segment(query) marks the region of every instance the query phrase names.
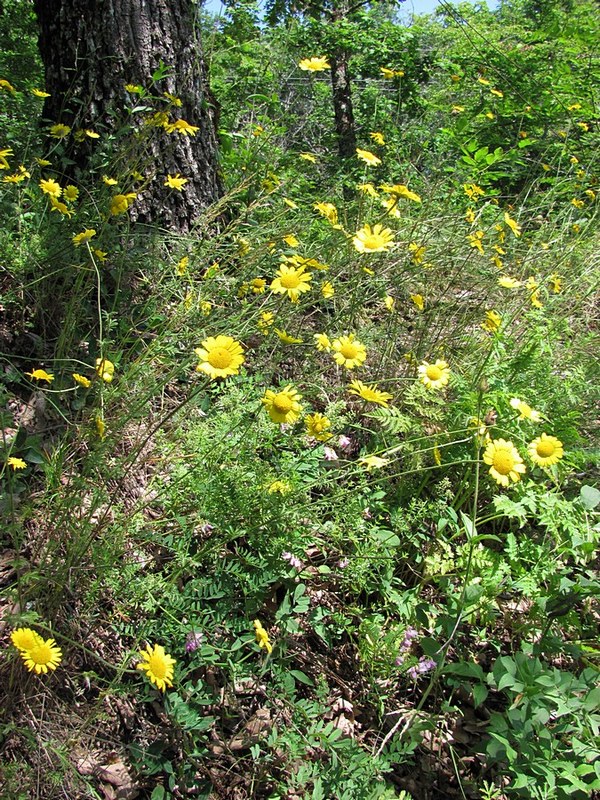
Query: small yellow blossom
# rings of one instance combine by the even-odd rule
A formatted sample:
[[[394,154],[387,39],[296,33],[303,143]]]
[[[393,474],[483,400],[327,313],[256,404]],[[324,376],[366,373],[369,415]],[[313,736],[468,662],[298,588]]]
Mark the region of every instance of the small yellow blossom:
[[[310,282],[312,279],[312,273],[304,271],[302,267],[298,269],[292,266],[281,264],[277,273],[276,277],[272,282],[270,286],[271,291],[282,294],[287,294],[290,300],[295,303],[298,302],[299,295],[310,290]]]
[[[401,70],[393,70],[386,67],[380,67],[380,72],[383,78],[387,80],[391,80],[397,77],[403,77],[405,73]]]
[[[115,370],[115,365],[108,359],[100,357],[96,359],[95,368],[97,374],[104,382],[108,383],[113,382]]]
[[[260,331],[265,335],[267,335],[271,326],[274,324],[275,320],[274,314],[271,312],[262,312],[259,318],[257,325]]]
[[[30,90],[32,94],[40,98],[45,98],[50,97],[50,93],[48,93],[39,89],[35,88],[34,88]]]
[[[46,383],[51,383],[55,378],[53,374],[49,373],[42,369],[36,369],[31,372],[25,374],[34,380],[38,380],[48,382]]]
[[[306,416],[304,420],[306,428],[307,435],[321,442],[328,441],[333,435],[329,432],[332,422],[325,416],[317,412]]]
[[[470,244],[470,246],[478,250],[480,254],[484,254],[484,249],[482,244],[482,240],[485,234],[483,230],[478,230],[472,234],[468,234],[467,238]]]
[[[281,238],[283,241],[291,247],[294,248],[298,247],[300,243],[296,236],[293,234],[288,234]]]
[[[385,296],[384,300],[384,304],[387,310],[391,312],[394,309],[396,301],[394,297],[389,294]]]
[[[179,173],[173,175],[168,175],[163,185],[181,192],[183,188],[189,179],[181,177]]]
[[[299,158],[312,163],[316,163],[317,162],[317,158],[312,154],[307,152],[303,152],[299,154]]]
[[[510,400],[510,406],[519,412],[519,419],[523,420],[527,419],[533,422],[538,422],[542,421],[542,416],[539,411],[533,409],[524,401],[516,397],[512,397]]]
[[[469,207],[465,215],[465,219],[468,223],[472,224],[475,220],[476,217],[474,212],[472,208]]]
[[[264,628],[259,620],[255,619],[253,623],[255,631],[256,640],[260,649],[266,649],[267,654],[271,654],[273,648],[271,643],[267,632]]]
[[[223,378],[239,374],[239,370],[245,360],[241,344],[229,336],[222,335],[215,337],[210,337],[201,342],[201,347],[194,350],[200,361],[196,368],[196,372],[203,372],[212,379]]]
[[[73,373],[72,376],[76,383],[83,387],[87,389],[91,386],[91,380],[84,376],[78,373]]]
[[[57,211],[61,214],[70,218],[74,213],[67,207],[65,203],[58,201],[54,196],[50,196],[51,211]]]
[[[464,184],[463,189],[465,193],[470,200],[475,201],[480,197],[484,196],[485,193],[483,189],[477,185],[473,183],[469,184]]]
[[[163,91],[163,95],[173,106],[178,107],[182,107],[182,100],[178,97],[174,95],[167,91]]]
[[[389,459],[384,458],[374,455],[367,455],[369,456],[364,456],[358,459],[358,463],[366,468],[368,472],[372,471],[374,469],[379,469],[383,467],[389,463]]]
[[[106,426],[104,420],[99,414],[94,420],[97,434],[102,441],[105,437]]]
[[[392,395],[386,392],[379,390],[377,384],[366,384],[358,380],[353,380],[349,385],[348,389],[349,393],[357,396],[368,402],[371,402],[387,408],[389,402],[393,399]]]
[[[411,242],[408,247],[409,251],[412,255],[412,260],[414,264],[418,265],[422,264],[425,258],[426,247],[415,242]]]
[[[20,469],[19,470],[27,468],[27,463],[23,459],[16,457],[11,456],[7,458],[6,463],[9,466],[14,470]]]
[[[12,94],[16,93],[16,89],[14,87],[8,80],[4,79],[0,79],[0,91],[5,91]]]
[[[286,332],[284,329],[274,328],[274,332],[283,343],[287,345],[299,344],[303,342],[301,338],[294,337]]]
[[[142,86],[129,83],[124,85],[124,87],[126,91],[132,94],[135,94],[140,95],[144,92],[143,88]]]
[[[85,229],[82,233],[77,234],[72,237],[72,241],[75,246],[79,246],[84,243],[88,242],[90,239],[96,235],[96,229]]]
[[[562,291],[562,278],[558,274],[554,273],[548,278],[552,286],[552,290],[556,295]]]
[[[321,293],[324,299],[328,299],[334,296],[335,292],[335,289],[331,282],[327,281],[322,284],[321,289]]]
[[[126,212],[133,203],[137,196],[136,193],[131,192],[126,194],[118,194],[113,197],[110,204],[110,213],[114,216],[119,215]]]
[[[563,457],[564,453],[562,442],[554,436],[550,436],[545,433],[543,433],[528,445],[528,453],[532,461],[537,465],[544,468],[555,464]]]
[[[365,183],[357,185],[357,189],[362,192],[374,198],[378,197],[375,187],[372,183]]]
[[[383,134],[379,132],[370,132],[369,135],[372,140],[372,141],[381,146],[385,146],[385,139]]]
[[[187,272],[189,261],[189,256],[183,256],[178,262],[176,268],[177,275],[181,277]]]
[[[102,180],[105,185],[109,186],[113,186],[118,184],[117,180],[107,175],[103,175]]]
[[[318,202],[314,204],[313,208],[318,211],[320,215],[327,219],[332,225],[337,225],[338,221],[338,213],[336,207],[331,203],[326,203]]]
[[[293,210],[297,210],[298,206],[295,202],[290,199],[284,196],[283,200],[284,204],[288,207]]]
[[[268,485],[267,490],[268,494],[273,494],[277,493],[283,495],[289,494],[292,490],[292,486],[288,481],[282,480],[275,480]]]
[[[502,319],[500,315],[494,310],[488,310],[485,317],[484,321],[481,323],[481,327],[487,332],[491,333],[495,333],[499,331],[501,327],[502,323]]]
[[[508,275],[502,275],[498,280],[498,285],[504,288],[510,289],[517,288],[521,287],[523,285],[521,281],[515,278]]]
[[[425,305],[423,296],[420,294],[411,294],[410,299],[416,307],[420,312],[424,311],[424,307]]]
[[[317,350],[329,352],[332,348],[331,342],[327,334],[323,333],[314,334],[314,337]]]

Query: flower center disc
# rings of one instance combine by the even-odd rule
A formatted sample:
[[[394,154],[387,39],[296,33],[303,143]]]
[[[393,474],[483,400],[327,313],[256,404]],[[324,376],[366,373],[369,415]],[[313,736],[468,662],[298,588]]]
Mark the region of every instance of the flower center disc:
[[[52,651],[49,645],[42,643],[41,644],[34,646],[29,652],[31,659],[35,664],[42,665],[46,665],[52,661]]]
[[[440,379],[442,375],[442,370],[437,366],[433,365],[429,365],[426,370],[426,374],[429,379],[433,381],[436,381]]]
[[[350,360],[356,358],[358,351],[357,345],[350,343],[346,343],[340,348],[340,352],[345,358]]]
[[[514,460],[510,453],[503,451],[499,451],[494,454],[493,465],[497,472],[502,475],[506,475],[510,473],[514,466]]]
[[[166,672],[166,667],[164,659],[156,656],[152,656],[149,661],[150,670],[155,677],[160,679],[164,679]]]
[[[207,361],[214,367],[218,369],[226,369],[230,364],[232,360],[232,354],[225,348],[219,347],[210,351],[207,356]]]
[[[286,274],[280,278],[281,285],[288,289],[297,288],[300,282],[300,279],[297,274],[293,273],[291,274]]]
[[[544,458],[550,457],[554,454],[555,448],[554,443],[547,441],[540,441],[536,447],[536,451],[539,457]]]
[[[273,398],[273,406],[279,413],[286,414],[291,410],[293,402],[291,398],[287,395],[280,393]]]

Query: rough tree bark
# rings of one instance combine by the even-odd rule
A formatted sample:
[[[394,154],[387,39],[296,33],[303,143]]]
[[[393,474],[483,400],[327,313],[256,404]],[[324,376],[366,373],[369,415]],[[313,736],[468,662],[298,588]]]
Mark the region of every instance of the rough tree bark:
[[[210,94],[194,15],[200,5],[193,0],[34,0],[39,26],[39,46],[46,73],[46,90],[51,94],[44,105],[44,118],[66,124],[75,129],[96,129],[100,134],[113,130],[118,115],[135,100],[125,89],[125,83],[150,87],[151,77],[162,64],[167,68],[167,76],[159,83],[158,94],[166,90],[181,100],[182,106],[168,108],[171,122],[179,118],[200,129],[193,137],[154,128],[151,137],[144,137],[145,150],[134,168],[145,175],[146,182],[130,212],[133,221],[159,224],[170,229],[184,232],[190,229],[203,210],[223,194],[217,159],[216,122],[217,110]],[[87,138],[79,145],[71,138],[65,140],[71,158],[83,175],[95,142]],[[177,173],[189,180],[182,192],[165,189],[163,185],[167,175]]]
[[[331,66],[332,95],[338,147],[338,152],[341,158],[348,158],[356,155],[356,139],[351,92],[351,85],[348,67],[348,55],[346,51],[339,50],[330,58]]]

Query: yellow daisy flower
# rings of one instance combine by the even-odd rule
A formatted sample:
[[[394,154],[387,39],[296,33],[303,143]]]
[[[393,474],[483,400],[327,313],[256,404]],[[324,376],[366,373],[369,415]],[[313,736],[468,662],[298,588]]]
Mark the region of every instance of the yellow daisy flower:
[[[313,335],[314,337],[317,350],[322,351],[330,351],[332,346],[329,337],[324,333],[318,333]]]
[[[178,133],[184,136],[195,136],[200,128],[197,126],[193,126],[182,118],[173,123],[168,123],[164,126],[167,133]]]
[[[278,270],[276,278],[272,282],[270,286],[271,291],[276,293],[287,294],[289,298],[293,302],[298,302],[299,295],[310,290],[310,282],[312,278],[312,273],[304,271],[303,267],[297,268],[282,263]]]
[[[54,125],[49,128],[49,132],[52,137],[60,139],[66,137],[70,133],[71,129],[70,127],[64,124],[58,124]]]
[[[509,401],[512,408],[518,411],[520,415],[519,418],[521,420],[528,419],[533,422],[540,422],[542,419],[540,412],[533,409],[525,402],[513,396]]]
[[[55,670],[62,660],[62,653],[60,649],[56,644],[55,640],[51,638],[45,640],[39,637],[39,641],[36,641],[29,649],[20,651],[21,657],[25,663],[27,669],[37,674],[46,673],[50,670]]]
[[[372,183],[365,183],[363,184],[359,184],[356,188],[363,193],[370,196],[374,198],[378,197],[377,191]]]
[[[331,426],[331,421],[325,416],[317,412],[313,414],[306,416],[304,421],[305,423],[307,435],[321,442],[327,441],[331,438],[332,434],[327,431]]]
[[[425,361],[419,365],[418,370],[421,382],[429,389],[442,389],[448,384],[450,375],[450,370],[446,361],[442,360],[437,360],[433,365]]]
[[[390,249],[394,246],[393,234],[391,230],[382,226],[381,224],[376,224],[372,227],[366,223],[360,230],[358,230],[353,238],[353,244],[356,250],[361,253],[367,253],[384,252]]]
[[[205,373],[212,379],[228,377],[239,373],[239,369],[245,360],[241,344],[229,336],[220,335],[216,337],[210,337],[201,343],[201,347],[193,350],[200,359],[200,363],[196,366],[196,371]]]
[[[265,394],[261,401],[273,422],[283,424],[288,424],[296,422],[302,412],[301,397],[296,389],[290,384],[278,392],[271,390],[266,390]]]
[[[491,333],[495,333],[499,331],[501,327],[502,323],[502,318],[500,314],[494,310],[485,311],[486,315],[484,320],[481,324],[481,327],[487,332]]]
[[[63,192],[63,196],[67,201],[72,202],[76,201],[79,195],[79,190],[75,185],[69,184],[64,188]]]
[[[348,393],[361,397],[364,401],[375,403],[382,406],[387,407],[389,402],[393,399],[392,395],[378,389],[377,384],[366,384],[358,380],[354,380],[349,384]]]
[[[314,72],[323,71],[331,68],[327,60],[327,57],[323,56],[324,57],[315,57],[303,59],[298,63],[299,68],[304,71]]]
[[[365,346],[354,338],[354,334],[350,334],[339,337],[332,342],[333,357],[337,364],[351,370],[356,367],[360,367],[366,359],[367,355]]]
[[[318,211],[320,215],[327,219],[332,225],[337,225],[338,221],[338,213],[335,205],[331,203],[326,203],[318,202],[314,204],[313,208]]]
[[[59,198],[62,193],[62,189],[59,184],[55,181],[51,179],[42,179],[39,184],[40,187],[44,193],[50,196],[55,198]]]
[[[331,282],[327,281],[328,282],[323,283],[321,287],[321,293],[324,299],[328,299],[334,296],[335,292],[335,288]]]
[[[183,188],[189,179],[181,177],[179,173],[175,175],[168,175],[163,185],[181,192]]]
[[[153,648],[148,645],[145,650],[140,651],[140,656],[143,660],[136,668],[144,672],[151,683],[155,685],[159,690],[164,692],[166,687],[172,687],[173,671],[173,667],[176,662],[171,656],[167,654],[161,645],[155,644]]]
[[[10,636],[12,644],[20,651],[27,651],[31,649],[42,642],[43,642],[43,638],[36,632],[30,628],[18,628],[13,631]]]
[[[490,474],[498,484],[508,487],[511,481],[516,482],[520,480],[520,476],[526,472],[526,468],[518,452],[512,443],[503,439],[493,440],[487,445],[483,455],[483,462],[490,466]]]
[[[356,153],[358,158],[364,162],[369,166],[377,166],[382,163],[380,158],[374,154],[369,151],[360,148],[356,148]]]
[[[131,192],[126,194],[118,194],[113,197],[110,204],[110,214],[115,216],[126,212],[137,197],[136,193]]]
[[[540,467],[547,467],[555,464],[562,458],[564,454],[562,442],[554,436],[550,436],[543,432],[540,437],[538,437],[531,442],[528,447],[528,453],[532,461]]]
[[[370,132],[369,135],[372,140],[373,141],[377,144],[383,146],[385,145],[385,140],[384,135],[380,132]]]
[[[504,288],[510,289],[522,287],[522,282],[515,278],[508,275],[502,275],[498,280],[498,285]]]
[[[521,227],[516,221],[511,218],[507,212],[505,212],[504,217],[504,221],[513,233],[515,237],[521,237]]]
[[[11,467],[14,471],[18,469],[24,469],[27,467],[27,463],[23,459],[16,457],[11,456],[6,459],[6,464]]]

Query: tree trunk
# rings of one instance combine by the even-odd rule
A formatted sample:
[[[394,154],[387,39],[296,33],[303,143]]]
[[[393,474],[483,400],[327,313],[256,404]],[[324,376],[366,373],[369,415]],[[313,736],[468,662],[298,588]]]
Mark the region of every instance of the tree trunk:
[[[109,174],[117,170],[121,192],[138,191],[138,197],[128,212],[133,221],[158,224],[175,231],[189,231],[204,209],[222,196],[222,185],[218,169],[216,133],[217,108],[210,94],[194,15],[199,5],[193,0],[34,0],[40,31],[39,46],[46,73],[46,90],[51,93],[44,106],[44,117],[54,123],[64,123],[75,131],[94,130],[102,137],[97,141],[82,134],[83,142],[71,135],[65,139],[66,154],[74,163],[74,176],[85,180],[85,171],[105,146],[103,138],[116,132],[125,121],[136,130],[123,142],[128,146],[103,168]],[[148,126],[147,122],[154,112],[168,112],[169,123],[181,119],[199,128],[195,135],[167,132],[163,125]],[[178,173],[189,180],[181,192],[164,186],[166,176]],[[128,184],[124,174],[135,170],[144,176],[140,189]],[[151,94],[140,98],[124,89],[127,83],[151,89]],[[153,112],[139,112],[127,118],[124,109],[152,105]],[[164,90],[179,99],[181,106],[163,97]],[[154,83],[152,77],[164,65],[164,77]],[[121,146],[121,139],[117,136],[114,144]]]
[[[332,91],[336,130],[338,143],[338,151],[341,158],[348,158],[356,155],[356,140],[351,93],[351,86],[348,68],[348,57],[346,52],[340,51],[330,58],[331,66]]]
[[[332,92],[336,130],[338,142],[338,152],[342,159],[354,157],[356,153],[356,139],[351,92],[351,84],[348,65],[349,53],[343,48],[339,48],[331,55],[331,72]],[[331,14],[333,24],[345,21],[350,13],[348,0],[338,0],[334,4]]]

